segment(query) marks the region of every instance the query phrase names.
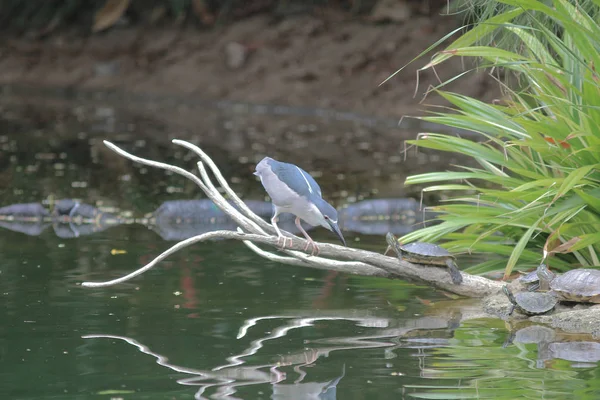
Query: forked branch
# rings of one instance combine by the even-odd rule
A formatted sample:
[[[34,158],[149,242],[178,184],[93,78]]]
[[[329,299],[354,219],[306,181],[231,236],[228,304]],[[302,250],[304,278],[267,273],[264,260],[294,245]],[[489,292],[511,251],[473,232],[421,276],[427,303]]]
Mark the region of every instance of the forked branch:
[[[215,231],[199,235],[180,242],[165,251],[148,264],[123,277],[104,282],[82,282],[83,287],[101,287],[110,286],[127,281],[145,272],[170,255],[185,247],[195,243],[217,238],[241,240],[253,251],[262,257],[281,263],[335,271],[359,275],[381,277],[393,279],[402,279],[425,284],[460,295],[470,297],[483,297],[501,289],[501,283],[481,277],[463,273],[463,283],[459,285],[453,284],[446,269],[430,266],[412,264],[406,261],[376,253],[327,243],[319,243],[319,256],[311,256],[303,251],[306,246],[306,240],[286,232],[282,233],[293,238],[292,245],[283,250],[279,250],[283,255],[274,254],[259,248],[256,244],[263,244],[278,249],[278,239],[272,226],[250,210],[229,186],[216,165],[207,154],[193,144],[180,140],[173,140],[173,143],[185,147],[198,155],[201,160],[198,164],[199,176],[176,166],[146,159],[131,154],[104,140],[106,146],[118,154],[133,161],[146,165],[171,171],[192,180],[219,208],[237,223],[239,231]],[[205,164],[210,169],[219,185],[229,200],[224,197],[209,177]]]

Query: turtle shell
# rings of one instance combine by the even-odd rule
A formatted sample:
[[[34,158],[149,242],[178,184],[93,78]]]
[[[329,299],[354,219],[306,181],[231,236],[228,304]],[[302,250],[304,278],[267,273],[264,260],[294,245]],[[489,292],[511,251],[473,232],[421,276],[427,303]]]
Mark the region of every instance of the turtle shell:
[[[597,363],[600,359],[600,343],[592,342],[568,342],[562,343],[556,342],[554,343],[550,343],[549,348],[553,358],[558,358],[574,362],[591,363]]]
[[[550,342],[555,339],[557,334],[554,330],[544,326],[536,325],[532,325],[518,330],[515,334],[514,342],[527,344],[530,343],[539,343]]]
[[[431,243],[421,242],[414,242],[404,245],[400,246],[400,248],[406,257],[417,259],[421,259],[442,258],[440,259],[455,258],[447,250],[437,245]]]
[[[445,249],[435,244],[423,242],[414,242],[402,246],[391,232],[386,235],[386,240],[388,243],[388,250],[391,248],[396,252],[399,259],[406,259],[407,261],[419,264],[426,264],[446,267],[449,271],[452,280],[454,284],[462,284],[463,278],[455,262],[455,257]]]
[[[536,269],[520,277],[519,280],[522,284],[527,285],[527,290],[531,291],[535,291],[539,289],[540,287],[540,283],[537,269]]]
[[[539,276],[538,278],[537,270],[534,270],[522,276],[519,279],[521,283],[527,284],[534,283],[539,281]]]
[[[555,278],[550,284],[550,289],[555,292],[560,300],[579,302],[583,302],[600,303],[600,270],[590,269],[576,269],[567,272]]]
[[[538,292],[520,292],[515,294],[516,306],[521,313],[529,315],[542,314],[550,311],[557,305],[557,298],[551,294]]]

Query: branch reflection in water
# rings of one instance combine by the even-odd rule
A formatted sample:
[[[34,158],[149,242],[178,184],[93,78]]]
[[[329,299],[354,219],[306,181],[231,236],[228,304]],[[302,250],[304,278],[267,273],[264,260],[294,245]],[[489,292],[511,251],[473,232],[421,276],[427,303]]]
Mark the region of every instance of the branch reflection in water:
[[[351,364],[340,364],[340,375],[326,381],[310,382],[310,374],[303,368],[315,366],[323,357],[328,358],[334,351],[352,351],[382,348],[384,359],[396,358],[396,349],[407,348],[416,348],[420,375],[426,378],[425,349],[449,346],[449,339],[462,320],[484,317],[472,303],[459,302],[463,305],[458,312],[457,308],[438,310],[437,315],[427,315],[408,320],[380,317],[367,310],[351,310],[291,311],[278,315],[269,315],[246,319],[237,331],[236,340],[242,340],[261,329],[257,327],[279,320],[279,325],[267,334],[251,341],[247,347],[237,354],[226,358],[226,362],[209,369],[196,369],[172,364],[167,357],[153,351],[141,343],[129,337],[105,334],[93,334],[82,336],[86,339],[119,339],[137,347],[140,351],[156,358],[158,364],[180,373],[191,375],[176,381],[181,384],[199,387],[195,399],[217,398],[232,399],[238,388],[270,383],[272,390],[272,399],[310,399],[333,400],[337,398],[337,385],[346,375],[346,367],[353,368]],[[250,365],[251,361],[261,357],[260,352],[268,353],[280,343],[269,346],[269,342],[286,337],[294,330],[312,327],[319,322],[348,321],[359,327],[367,328],[368,333],[359,335],[327,337],[303,341],[302,349],[294,350],[269,362]],[[292,370],[298,377],[289,383],[288,375]],[[443,337],[431,337],[432,331],[439,331]],[[406,370],[393,372],[399,376],[406,374],[410,366]],[[208,394],[207,390],[213,388],[215,393]]]
[[[177,380],[181,384],[201,387],[195,394],[195,399],[205,399],[203,395],[207,389],[215,387],[216,391],[213,398],[231,398],[237,392],[236,387],[268,383],[272,385],[273,399],[287,399],[292,398],[333,400],[337,397],[336,386],[345,375],[345,365],[341,366],[341,375],[325,382],[303,382],[308,374],[301,368],[313,365],[322,356],[328,356],[332,351],[386,347],[393,346],[395,343],[374,340],[394,337],[397,333],[378,335],[372,335],[327,339],[331,343],[342,343],[344,345],[313,348],[282,356],[280,360],[270,364],[249,366],[244,359],[257,354],[267,341],[284,337],[292,330],[311,326],[320,321],[347,320],[356,322],[359,326],[372,327],[387,327],[390,321],[386,318],[368,317],[345,317],[339,316],[300,318],[292,316],[266,316],[246,320],[238,332],[237,340],[245,337],[249,329],[263,321],[278,319],[288,320],[285,324],[276,328],[268,335],[252,341],[249,347],[240,353],[227,358],[227,363],[207,370],[184,367],[170,363],[167,357],[155,352],[136,340],[125,336],[99,334],[83,335],[84,339],[106,338],[122,340],[136,347],[142,352],[156,358],[157,363],[174,371],[195,376]],[[300,376],[292,383],[284,383],[288,375],[279,368],[293,366],[292,370]],[[266,369],[270,372],[262,371]]]

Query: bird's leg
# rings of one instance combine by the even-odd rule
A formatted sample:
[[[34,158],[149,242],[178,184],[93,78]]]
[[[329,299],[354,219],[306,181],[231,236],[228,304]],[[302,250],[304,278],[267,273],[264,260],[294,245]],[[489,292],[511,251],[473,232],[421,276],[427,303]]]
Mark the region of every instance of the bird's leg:
[[[314,256],[319,254],[319,249],[315,242],[313,240],[304,229],[301,225],[300,218],[296,216],[295,223],[298,228],[303,234],[305,237],[307,241],[307,243],[303,251],[307,251],[310,246],[312,246],[311,256]]]
[[[283,251],[286,247],[287,240],[289,239],[290,243],[290,247],[292,247],[293,243],[293,242],[292,238],[289,238],[283,235],[278,227],[277,222],[277,214],[272,217],[271,222],[276,231],[278,235],[278,246],[280,246]]]

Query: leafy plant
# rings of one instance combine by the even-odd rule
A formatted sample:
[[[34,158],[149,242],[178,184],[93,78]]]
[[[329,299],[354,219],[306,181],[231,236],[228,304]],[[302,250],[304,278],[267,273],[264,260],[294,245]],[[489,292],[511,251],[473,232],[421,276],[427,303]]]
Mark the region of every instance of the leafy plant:
[[[476,57],[482,59],[485,67],[500,68],[516,76],[519,82],[519,90],[505,87],[506,100],[498,104],[489,104],[458,94],[441,91],[443,83],[435,89],[453,106],[449,109],[433,113],[420,119],[479,133],[485,140],[475,142],[458,137],[429,133],[409,142],[421,147],[462,154],[475,160],[479,167],[458,167],[458,171],[451,171],[422,174],[407,178],[406,184],[441,183],[427,187],[425,191],[442,191],[450,193],[450,199],[434,209],[442,213],[441,224],[416,231],[403,237],[403,242],[417,239],[434,240],[444,237],[450,241],[445,245],[457,251],[494,254],[501,255],[471,268],[471,272],[484,272],[504,268],[505,277],[509,275],[518,261],[533,265],[540,262],[543,250],[571,241],[567,249],[563,245],[557,253],[567,253],[552,258],[552,266],[562,269],[578,264],[584,266],[599,265],[600,235],[600,80],[596,68],[600,63],[600,26],[597,19],[575,2],[557,0],[552,2],[532,0],[500,0],[509,9],[478,24],[432,58],[421,70],[431,69],[456,56]],[[495,31],[512,40],[518,52],[491,46],[476,45],[478,39]],[[519,25],[512,22],[526,13],[532,22],[531,26]],[[557,29],[549,29],[544,21],[549,19]],[[600,8],[600,1],[594,0],[596,11]]]
[[[472,23],[475,21],[484,21],[496,15],[504,13],[514,8],[514,4],[504,2],[500,0],[459,0],[450,3],[450,8],[452,13],[460,13],[464,14],[466,23]],[[528,12],[522,13],[510,21],[516,25],[532,26],[533,23],[538,23],[556,32],[560,32],[563,27],[546,14],[537,10],[530,9]],[[519,42],[511,40],[510,36],[504,35],[501,30],[494,30],[487,35],[483,36],[478,39],[478,43],[489,45],[493,43],[497,46],[514,51],[519,51]],[[600,8],[595,0],[577,0],[577,5],[596,20],[600,17]],[[537,36],[543,43],[548,44],[543,36]]]

